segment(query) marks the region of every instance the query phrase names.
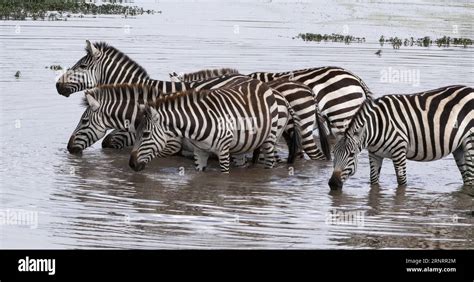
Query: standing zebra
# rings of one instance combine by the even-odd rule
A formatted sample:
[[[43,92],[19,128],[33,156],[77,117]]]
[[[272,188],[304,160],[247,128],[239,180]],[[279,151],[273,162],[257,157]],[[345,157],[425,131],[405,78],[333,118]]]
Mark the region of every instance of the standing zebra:
[[[171,93],[192,88],[205,89],[218,88],[233,82],[234,78],[240,81],[240,78],[245,76],[233,75],[215,78],[210,81],[204,81],[196,83],[186,83],[155,80],[150,78],[146,70],[126,55],[117,49],[103,42],[92,43],[86,39],[86,55],[80,59],[76,64],[65,72],[57,81],[56,86],[58,93],[66,97],[70,96],[73,93],[88,89],[102,85],[137,84],[146,85],[159,89],[162,93]],[[133,133],[125,131],[114,131],[105,138],[102,144],[103,147],[112,148],[120,148],[133,145],[134,137]]]
[[[291,81],[285,77],[266,82],[268,86],[277,91],[287,100],[295,115],[298,119],[299,130],[301,134],[301,148],[313,160],[331,160],[330,148],[323,122],[323,118],[319,111],[315,96],[311,88],[297,81]],[[238,70],[225,68],[214,70],[203,70],[179,76],[174,72],[169,76],[173,79],[184,82],[195,83],[199,81],[210,79],[215,74],[223,75],[228,74],[238,74]],[[313,133],[316,124],[320,134],[321,151],[314,140]],[[290,126],[284,131],[288,146],[290,146],[289,136],[293,135],[292,124],[290,121]],[[288,162],[292,163],[296,155],[292,153],[298,149],[290,150],[288,157]]]
[[[316,96],[316,100],[320,111],[323,116],[327,118],[332,134],[336,136],[337,134],[342,132],[355,114],[362,103],[367,99],[372,99],[372,94],[361,78],[342,68],[327,66],[328,67],[311,68],[286,72],[275,73],[261,72],[257,72],[249,74],[250,77],[266,82],[275,80],[281,78],[286,78],[293,81],[297,81],[310,87]]]
[[[260,147],[265,157],[265,168],[272,168],[274,161],[273,153],[276,140],[277,112],[277,105],[272,90],[265,84],[257,80],[250,80],[239,85],[219,89],[198,91],[192,90],[168,95],[157,99],[149,105],[137,130],[137,140],[132,151],[129,164],[134,170],[139,171],[166,147],[168,139],[184,138],[193,143],[197,170],[204,170],[207,165],[207,160],[211,152],[216,154],[219,160],[221,171],[225,173],[229,172],[230,154],[244,154]]]
[[[383,157],[393,159],[398,185],[406,185],[406,160],[429,161],[440,159],[452,153],[466,185],[474,185],[474,88],[454,85],[411,95],[387,95],[373,101],[369,100],[362,106],[355,116],[342,137],[335,146],[334,153],[334,171],[328,185],[333,189],[342,188],[343,182],[350,176],[354,174],[357,168],[357,157],[362,149],[367,148],[369,152],[370,168],[370,184],[378,184]]]

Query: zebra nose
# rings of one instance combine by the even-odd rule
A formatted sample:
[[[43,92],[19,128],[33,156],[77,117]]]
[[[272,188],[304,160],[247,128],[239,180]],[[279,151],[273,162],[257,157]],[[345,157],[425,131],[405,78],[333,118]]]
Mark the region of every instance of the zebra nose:
[[[57,92],[61,95],[66,96],[64,97],[69,97],[71,93],[70,89],[66,87],[66,84],[61,82],[57,82],[56,85]]]
[[[140,171],[144,169],[145,167],[145,163],[141,162],[138,162],[137,151],[132,151],[129,162],[129,166],[135,171]]]
[[[67,146],[67,150],[72,154],[77,154],[82,153],[82,148],[74,144],[75,140],[75,135],[72,135],[70,138]]]
[[[340,171],[339,173],[335,172],[334,172],[331,177],[328,183],[329,185],[331,190],[335,190],[342,189],[343,185],[343,183],[340,176]]]

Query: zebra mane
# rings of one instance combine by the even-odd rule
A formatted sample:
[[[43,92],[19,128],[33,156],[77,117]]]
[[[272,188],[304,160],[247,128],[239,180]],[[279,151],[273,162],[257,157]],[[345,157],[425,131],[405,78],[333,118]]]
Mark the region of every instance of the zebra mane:
[[[361,105],[356,112],[351,120],[344,133],[345,138],[346,137],[349,137],[351,134],[351,129],[355,129],[354,128],[356,125],[357,120],[364,111],[365,108],[373,104],[377,99],[374,100],[370,99],[366,99]]]
[[[147,72],[142,66],[132,59],[127,55],[121,51],[105,42],[101,41],[102,42],[98,42],[92,43],[92,44],[103,53],[108,52],[109,56],[113,54],[118,54],[118,58],[122,58],[126,62],[128,62],[137,67],[138,71],[138,73],[142,73],[144,76],[149,77],[148,73]],[[86,51],[90,56],[90,50],[87,49],[87,47],[86,47]],[[124,62],[121,63],[124,64]]]
[[[183,74],[182,77],[184,82],[189,82],[199,80],[204,80],[208,79],[225,75],[234,74],[239,74],[239,72],[237,69],[229,68],[222,68],[218,69],[206,69],[190,73]]]

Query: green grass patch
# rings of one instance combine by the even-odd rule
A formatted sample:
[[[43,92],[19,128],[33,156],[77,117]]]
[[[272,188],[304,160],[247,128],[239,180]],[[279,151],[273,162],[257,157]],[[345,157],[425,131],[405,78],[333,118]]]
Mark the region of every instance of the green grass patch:
[[[128,15],[132,16],[145,14],[154,14],[155,10],[145,10],[142,8],[135,6],[124,6],[117,4],[108,4],[98,5],[91,3],[85,3],[84,1],[36,0],[0,0],[0,20],[24,20],[28,19],[37,20],[51,19],[52,15],[47,11],[56,11],[62,14],[69,14],[67,13],[90,15],[98,15],[102,14],[109,15]],[[162,13],[159,10],[158,13]]]

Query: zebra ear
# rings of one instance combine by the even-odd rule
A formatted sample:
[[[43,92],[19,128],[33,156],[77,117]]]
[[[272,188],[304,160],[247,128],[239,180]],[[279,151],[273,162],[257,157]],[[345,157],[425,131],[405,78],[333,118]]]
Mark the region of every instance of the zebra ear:
[[[170,79],[173,82],[181,82],[181,81],[177,73],[175,72],[171,73],[169,73]]]
[[[158,122],[159,118],[158,112],[157,112],[155,108],[151,107],[149,107],[149,112],[150,110],[151,117],[153,121],[154,122]]]
[[[86,98],[89,105],[93,111],[97,111],[99,109],[100,103],[93,97],[89,94],[86,94]]]
[[[89,40],[86,40],[86,50],[89,54],[93,56],[97,56],[100,52]]]

